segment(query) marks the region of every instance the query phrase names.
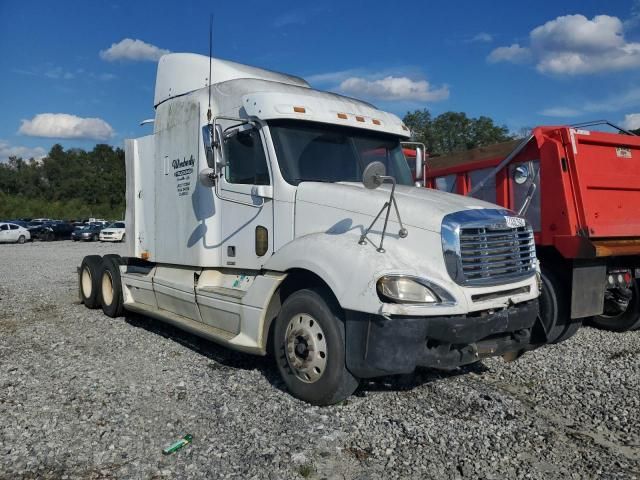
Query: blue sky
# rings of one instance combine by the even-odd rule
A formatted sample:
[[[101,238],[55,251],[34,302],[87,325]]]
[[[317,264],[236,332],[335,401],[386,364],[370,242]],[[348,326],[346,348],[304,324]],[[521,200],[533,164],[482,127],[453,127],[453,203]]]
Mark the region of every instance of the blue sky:
[[[214,12],[214,56],[303,76],[314,86],[362,98],[401,116],[409,110],[426,107],[436,114],[449,110],[463,111],[473,116],[488,115],[514,131],[539,124],[556,124],[603,118],[634,128],[640,127],[640,3],[636,1],[539,1],[534,4],[510,1],[383,1],[270,2],[246,0],[242,2],[46,1],[0,1],[0,162],[13,154],[42,156],[56,142],[68,147],[92,148],[97,142],[122,146],[124,138],[146,135],[151,127],[138,127],[139,121],[152,117],[156,59],[163,51],[208,53],[208,13]]]

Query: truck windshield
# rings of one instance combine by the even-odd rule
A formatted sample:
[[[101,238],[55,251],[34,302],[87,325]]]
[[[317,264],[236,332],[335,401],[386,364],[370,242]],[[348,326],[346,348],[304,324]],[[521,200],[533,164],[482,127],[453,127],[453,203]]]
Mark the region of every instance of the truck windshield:
[[[398,184],[413,185],[412,176],[400,144],[399,138],[392,135],[354,128],[291,120],[269,121],[269,125],[281,172],[285,180],[294,186],[304,181],[335,182],[361,182],[362,173],[366,165],[374,161],[381,161],[386,165],[387,175],[394,176]]]

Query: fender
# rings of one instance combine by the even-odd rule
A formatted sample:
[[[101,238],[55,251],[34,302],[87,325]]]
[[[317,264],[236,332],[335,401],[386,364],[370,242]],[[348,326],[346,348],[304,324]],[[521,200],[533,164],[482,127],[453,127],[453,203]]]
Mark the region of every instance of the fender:
[[[408,274],[418,274],[415,264],[417,260],[397,244],[392,246],[393,240],[389,240],[387,253],[379,254],[371,244],[363,245],[358,244],[358,236],[354,234],[335,234],[320,232],[306,235],[295,239],[278,250],[265,264],[264,269],[275,271],[285,272],[293,268],[302,268],[314,273],[324,280],[331,289],[343,309],[369,313],[383,313],[383,304],[377,296],[376,283],[378,277],[384,273],[402,271]]]

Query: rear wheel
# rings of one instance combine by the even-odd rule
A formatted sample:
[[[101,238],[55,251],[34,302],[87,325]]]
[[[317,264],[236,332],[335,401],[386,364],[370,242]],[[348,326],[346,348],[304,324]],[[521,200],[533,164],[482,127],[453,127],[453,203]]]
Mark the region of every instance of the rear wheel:
[[[20,244],[24,244],[26,239],[24,235],[20,235],[20,237],[18,239],[18,243]]]
[[[607,306],[605,303],[605,313],[591,318],[590,323],[599,328],[612,331],[621,332],[631,330],[635,330],[640,328],[640,289],[637,281],[635,281],[632,287],[632,296],[625,311],[617,312],[613,307],[611,312],[607,312]]]
[[[94,309],[100,307],[100,300],[99,296],[100,292],[100,280],[102,268],[102,258],[98,255],[89,255],[84,258],[81,264],[79,281],[80,285],[79,287],[81,300],[87,308]]]
[[[345,360],[345,342],[344,323],[340,316],[339,306],[329,294],[319,290],[304,289],[294,293],[286,299],[276,320],[274,332],[274,355],[281,375],[290,392],[297,398],[316,405],[330,405],[345,399],[353,393],[358,385],[358,380],[347,370]]]
[[[117,255],[104,255],[102,263],[102,267],[100,286],[100,298],[103,312],[108,316],[113,318],[122,316],[123,312],[123,300],[122,287],[119,268],[122,259]]]
[[[569,294],[568,282],[562,280],[559,275],[543,266],[541,270],[542,291],[539,299],[540,313],[543,322],[547,331],[547,337],[548,343],[559,343],[569,338],[575,334],[581,325],[581,320],[570,319]]]

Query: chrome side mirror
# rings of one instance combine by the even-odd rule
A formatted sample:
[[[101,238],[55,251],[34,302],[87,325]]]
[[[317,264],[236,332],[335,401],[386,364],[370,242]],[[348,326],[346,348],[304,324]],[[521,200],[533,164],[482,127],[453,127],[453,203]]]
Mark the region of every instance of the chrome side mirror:
[[[416,180],[420,180],[423,176],[424,154],[422,147],[418,146],[416,149],[415,172],[415,176]]]
[[[515,168],[513,172],[513,178],[516,184],[519,185],[526,183],[530,176],[530,171],[528,165],[523,164]]]
[[[365,168],[362,175],[362,182],[366,189],[375,189],[381,186],[383,182],[386,175],[386,167],[381,161],[375,161],[368,164]]]
[[[223,149],[224,137],[222,128],[220,124],[215,124],[213,134],[214,135],[213,140],[215,163],[215,167],[216,173],[220,174],[222,170],[226,165],[224,157]]]
[[[202,133],[205,155],[206,161],[209,168],[214,168],[215,166],[214,153],[212,145],[213,131],[212,125],[208,124],[202,127]]]
[[[211,124],[207,124],[202,127],[202,134],[204,147],[205,157],[207,165],[207,168],[202,169],[198,174],[198,179],[199,183],[206,187],[212,187],[215,185],[216,173],[215,150],[213,144],[213,128]]]

